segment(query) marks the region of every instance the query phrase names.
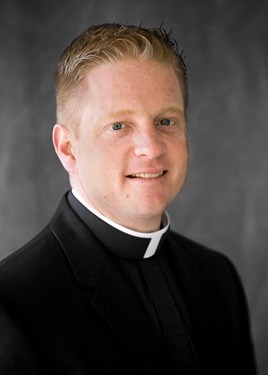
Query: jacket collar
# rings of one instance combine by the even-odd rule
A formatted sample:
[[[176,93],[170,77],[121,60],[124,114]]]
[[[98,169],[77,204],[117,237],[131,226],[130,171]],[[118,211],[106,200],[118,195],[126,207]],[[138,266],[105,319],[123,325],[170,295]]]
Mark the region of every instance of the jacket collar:
[[[77,215],[70,206],[67,199],[67,192],[62,199],[58,208],[50,223],[51,230],[60,244],[64,252],[78,281],[93,287],[97,285],[102,266],[105,258],[105,251],[95,236]]]

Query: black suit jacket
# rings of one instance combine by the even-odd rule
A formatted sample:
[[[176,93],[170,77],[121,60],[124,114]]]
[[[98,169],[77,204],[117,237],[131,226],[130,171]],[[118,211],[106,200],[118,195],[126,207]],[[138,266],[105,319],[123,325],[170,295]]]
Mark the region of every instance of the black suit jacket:
[[[90,374],[170,374],[175,373],[170,354],[155,329],[150,317],[146,314],[138,296],[130,293],[121,275],[115,269],[114,257],[105,250],[90,230],[71,208],[65,196],[49,225],[35,238],[22,248],[1,262],[0,269],[0,375],[61,374],[85,375]],[[184,295],[186,308],[182,309],[182,314],[187,314],[186,320],[190,321],[196,350],[203,374],[256,374],[251,340],[247,308],[243,290],[235,269],[226,257],[218,253],[207,249],[171,231],[165,240]]]

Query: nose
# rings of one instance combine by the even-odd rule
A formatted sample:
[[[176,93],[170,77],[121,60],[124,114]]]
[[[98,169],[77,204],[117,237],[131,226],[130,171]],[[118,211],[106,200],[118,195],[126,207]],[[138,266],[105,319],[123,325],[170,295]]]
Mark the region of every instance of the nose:
[[[157,130],[154,126],[143,126],[140,130],[136,132],[134,142],[134,151],[136,156],[145,156],[151,159],[158,158],[165,153],[165,145],[163,140]]]

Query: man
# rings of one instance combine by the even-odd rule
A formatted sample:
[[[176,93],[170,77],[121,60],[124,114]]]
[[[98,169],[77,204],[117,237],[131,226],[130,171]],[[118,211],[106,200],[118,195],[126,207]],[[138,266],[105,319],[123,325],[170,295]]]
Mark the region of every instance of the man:
[[[53,140],[56,152],[69,176],[72,190],[65,195],[49,225],[35,239],[0,263],[0,374],[7,374],[220,374],[256,374],[246,301],[242,287],[233,265],[225,257],[171,231],[166,208],[179,193],[186,178],[188,163],[186,112],[188,101],[186,67],[173,39],[163,30],[150,30],[139,27],[108,24],[89,28],[71,43],[61,56],[56,77],[57,121],[53,131]]]

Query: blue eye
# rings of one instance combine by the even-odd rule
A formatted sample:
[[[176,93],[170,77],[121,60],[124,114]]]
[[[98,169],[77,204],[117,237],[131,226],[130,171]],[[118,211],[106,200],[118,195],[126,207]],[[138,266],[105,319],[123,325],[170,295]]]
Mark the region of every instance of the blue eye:
[[[125,126],[125,124],[120,122],[115,122],[117,123],[113,123],[110,127],[110,129],[115,130],[120,130],[124,128]]]
[[[172,125],[172,121],[170,119],[166,118],[160,120],[160,125],[167,126],[168,126]]]

